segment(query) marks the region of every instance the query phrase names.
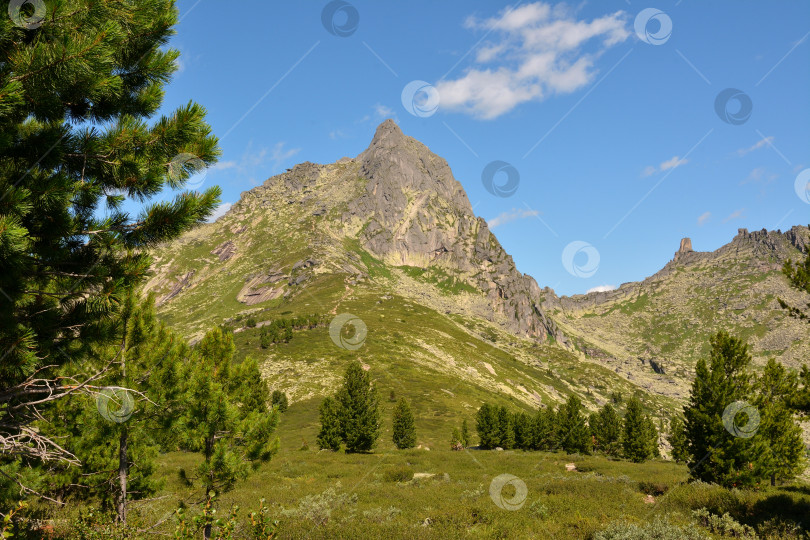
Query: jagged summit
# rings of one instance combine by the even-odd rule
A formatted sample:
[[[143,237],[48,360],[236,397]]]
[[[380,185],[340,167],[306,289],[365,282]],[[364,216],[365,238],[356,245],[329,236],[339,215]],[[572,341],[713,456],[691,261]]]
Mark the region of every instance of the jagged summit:
[[[377,147],[391,147],[402,143],[406,137],[394,120],[389,118],[378,125],[374,136],[368,148]]]

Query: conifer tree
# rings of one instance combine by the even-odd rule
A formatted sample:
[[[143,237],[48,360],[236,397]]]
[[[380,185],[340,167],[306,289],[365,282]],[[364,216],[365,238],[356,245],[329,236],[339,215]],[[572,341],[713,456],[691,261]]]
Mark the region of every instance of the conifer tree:
[[[791,406],[798,388],[798,381],[795,373],[789,371],[771,358],[754,384],[752,401],[759,411],[761,419],[757,436],[763,438],[768,450],[763,453],[763,472],[770,477],[771,485],[775,485],[777,480],[792,479],[803,470],[803,456],[805,449],[802,438],[802,430],[793,417]]]
[[[470,442],[470,437],[467,419],[463,419],[460,433],[460,437],[459,441],[465,448],[469,446]]]
[[[327,396],[322,402],[319,409],[319,413],[321,426],[317,439],[317,444],[320,449],[326,449],[336,451],[340,450],[342,441],[338,404],[333,397]]]
[[[393,417],[393,442],[398,449],[402,449],[413,448],[416,444],[415,420],[409,405],[404,398],[401,397],[394,410]]]
[[[497,412],[498,446],[504,449],[510,449],[515,447],[515,436],[513,419],[506,406],[501,406],[497,408]]]
[[[752,360],[747,345],[742,341],[722,331],[710,337],[711,350],[708,364],[704,358],[698,360],[689,402],[684,409],[685,431],[689,444],[690,459],[688,463],[692,477],[708,482],[713,482],[726,486],[741,486],[752,485],[762,477],[761,458],[764,449],[761,438],[754,436],[757,426],[755,420],[756,410],[747,401],[751,393],[750,375],[747,370]]]
[[[671,455],[673,460],[679,463],[685,462],[689,460],[689,456],[688,441],[686,437],[684,425],[680,416],[675,416],[670,423],[670,431],[668,441],[671,447]]]
[[[488,403],[483,403],[477,412],[476,417],[476,428],[479,438],[479,444],[482,449],[494,449],[500,442],[500,438],[498,424],[497,411],[495,407]]]
[[[647,419],[644,415],[641,402],[637,397],[633,396],[628,400],[623,423],[623,435],[622,439],[623,453],[624,457],[635,462],[642,462],[650,457],[650,451],[648,425]]]
[[[535,414],[533,420],[532,449],[537,450],[551,450],[557,447],[557,417],[553,407],[549,406],[548,407],[539,409]]]
[[[54,410],[56,421],[49,424],[63,428],[54,435],[67,440],[66,446],[82,461],[80,467],[58,467],[48,477],[49,491],[62,499],[68,496],[100,498],[105,504],[112,499],[119,522],[126,523],[128,499],[144,498],[155,491],[161,483],[153,476],[156,469],[155,458],[161,447],[170,449],[176,428],[175,423],[181,389],[180,370],[189,357],[188,346],[156,321],[153,298],[141,299],[130,293],[126,298],[118,319],[124,341],[120,356],[122,368],[97,381],[97,394],[84,399],[59,400]],[[104,358],[112,354],[109,350],[102,350],[95,355]]]
[[[357,362],[353,362],[348,365],[344,377],[343,386],[338,392],[336,398],[339,405],[340,426],[342,433],[342,438],[345,443],[347,452],[367,452],[372,450],[376,443],[380,433],[380,418],[378,398],[376,389],[371,382],[369,375]]]
[[[622,431],[622,420],[614,407],[608,401],[597,413],[593,413],[589,420],[589,425],[593,436],[595,440],[595,449],[596,449],[609,455],[616,456],[620,454],[620,443]]]
[[[530,450],[532,445],[533,438],[532,419],[527,413],[521,411],[514,414],[512,419],[514,427],[515,448],[519,448],[525,450]]]
[[[273,435],[280,416],[275,408],[269,407],[269,392],[266,384],[262,379],[256,362],[248,357],[237,364],[234,360],[235,349],[232,333],[216,328],[208,332],[195,348],[185,376],[187,386],[183,400],[185,407],[182,419],[183,433],[182,445],[185,449],[201,453],[204,461],[197,467],[196,475],[207,501],[220,494],[231,490],[237,481],[248,476],[254,465],[270,460],[278,448],[278,441]],[[205,537],[210,536],[210,528],[205,528]]]
[[[578,453],[589,454],[592,447],[592,442],[589,428],[582,410],[582,406],[581,402],[577,396],[572,394],[565,404],[560,405],[557,415],[558,427],[558,445],[568,453]]]
[[[279,390],[274,390],[271,396],[271,405],[277,406],[279,412],[285,412],[288,408],[288,399],[286,393]]]
[[[201,107],[191,102],[164,116],[151,120],[160,109],[166,84],[177,67],[178,51],[165,47],[178,20],[174,0],[146,0],[139,2],[68,1],[46,3],[46,16],[37,27],[16,26],[10,17],[0,17],[0,159],[0,316],[0,455],[1,461],[23,458],[77,462],[75,456],[40,430],[29,429],[32,422],[50,414],[48,403],[88,390],[89,383],[118,363],[120,348],[91,373],[72,371],[75,360],[98,352],[100,346],[122,342],[115,321],[127,294],[143,281],[150,265],[149,247],[173,238],[207,219],[219,202],[219,188],[211,188],[200,194],[188,190],[167,201],[148,205],[148,201],[165,189],[182,189],[190,177],[216,162],[219,150]],[[139,214],[123,204],[128,200],[144,205]]]

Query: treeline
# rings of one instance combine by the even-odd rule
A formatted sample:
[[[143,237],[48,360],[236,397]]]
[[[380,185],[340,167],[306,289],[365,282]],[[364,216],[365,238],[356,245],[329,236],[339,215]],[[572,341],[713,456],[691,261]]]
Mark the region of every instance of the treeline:
[[[595,451],[613,456],[622,457],[638,462],[660,455],[658,444],[659,433],[652,419],[644,413],[641,402],[635,397],[629,399],[623,418],[611,403],[605,404],[599,411],[587,416],[579,398],[573,394],[567,401],[556,408],[550,407],[539,409],[533,415],[524,411],[510,412],[506,407],[483,403],[476,415],[476,428],[482,449],[512,449],[552,451],[560,449],[570,453],[590,454]]]

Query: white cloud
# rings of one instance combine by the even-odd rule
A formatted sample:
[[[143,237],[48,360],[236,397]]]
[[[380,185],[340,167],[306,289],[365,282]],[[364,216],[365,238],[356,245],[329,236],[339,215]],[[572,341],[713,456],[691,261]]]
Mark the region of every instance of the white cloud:
[[[656,172],[657,172],[657,168],[654,166],[647,166],[641,173],[643,177],[647,177],[650,176]]]
[[[777,174],[770,172],[765,167],[757,167],[751,171],[747,177],[739,184],[742,185],[752,183],[760,183],[769,184],[778,178]]]
[[[742,208],[735,211],[724,219],[722,223],[726,223],[730,221],[738,218],[743,217],[744,212],[746,208]]]
[[[227,202],[219,205],[208,219],[207,222],[211,223],[215,221],[224,215],[232,207],[232,203]]]
[[[279,173],[285,162],[300,152],[300,148],[286,149],[286,142],[278,142],[271,148],[263,147],[256,149],[251,141],[238,160],[220,162],[210,168],[208,172],[230,171],[227,173],[237,181],[247,180],[250,184],[257,185],[270,176]]]
[[[237,166],[237,163],[234,161],[220,161],[208,169],[212,171],[221,170],[225,170],[233,168]]]
[[[393,119],[397,124],[399,121],[395,110],[379,103],[376,103],[372,108],[372,113],[366,114],[355,122],[355,124],[363,124],[372,121],[376,123],[389,118]]]
[[[769,136],[760,140],[753,145],[747,148],[739,149],[737,152],[739,156],[743,156],[749,153],[768,145],[770,145],[775,138],[774,136]]]
[[[710,218],[712,213],[707,211],[701,215],[697,218],[697,223],[699,226],[703,226]]]
[[[513,9],[506,8],[497,17],[481,20],[471,17],[464,23],[467,28],[482,30],[497,36],[497,41],[484,42],[476,53],[475,64],[457,79],[440,81],[436,86],[440,96],[440,107],[465,112],[482,119],[493,119],[528,101],[539,101],[557,93],[570,93],[592,82],[596,73],[594,62],[606,49],[624,41],[631,35],[627,27],[626,13],[619,11],[588,22],[576,19],[565,6],[552,7],[544,2],[536,2]],[[593,50],[586,53],[581,50],[593,40]]]
[[[678,156],[674,156],[671,158],[663,162],[658,166],[648,166],[642,171],[641,176],[646,177],[650,176],[655,173],[661,171],[661,172],[676,168],[689,162],[686,158],[681,158]]]
[[[511,211],[504,212],[499,215],[498,216],[487,221],[488,226],[491,229],[519,219],[523,219],[529,217],[534,217],[539,215],[539,212],[535,210],[512,209]]]
[[[590,289],[585,293],[588,294],[594,292],[606,292],[614,290],[618,287],[611,285],[601,285]]]
[[[659,167],[662,172],[667,170],[676,168],[689,162],[686,158],[681,158],[678,156],[674,156],[668,160],[661,163]]]
[[[302,149],[296,148],[287,150],[283,149],[286,144],[285,142],[279,142],[273,147],[270,158],[273,171],[277,170],[282,163],[298,153]]]

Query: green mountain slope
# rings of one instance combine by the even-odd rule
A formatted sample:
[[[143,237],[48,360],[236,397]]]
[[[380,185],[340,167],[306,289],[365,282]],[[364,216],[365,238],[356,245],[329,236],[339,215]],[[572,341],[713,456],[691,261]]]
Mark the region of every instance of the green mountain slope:
[[[558,403],[573,391],[593,410],[615,392],[639,394],[656,415],[668,416],[686,395],[695,359],[706,351],[707,336],[723,327],[753,340],[758,361],[772,355],[794,366],[808,355],[807,326],[786,317],[775,301],[779,296],[795,304],[808,300],[790,288],[778,269],[787,257],[797,258],[808,242],[808,230],[799,226],[786,233],[741,233],[731,244],[713,253],[695,253],[686,248],[658,274],[640,283],[626,284],[616,291],[561,299],[519,271],[482,219],[475,216],[466,196],[445,162],[388,120],[379,126],[369,148],[356,157],[325,165],[303,163],[249,191],[220,220],[200,227],[157,251],[153,275],[145,289],[157,295],[160,316],[193,342],[212,326],[224,324],[234,329],[240,353],[259,358],[270,386],[287,391],[292,403],[312,404],[296,417],[303,433],[313,434],[319,399],[336,388],[347,361],[358,360],[370,368],[385,401],[391,393],[411,399],[422,427],[421,444],[445,444],[450,429],[487,399],[527,408]],[[352,314],[368,332],[357,350],[341,348],[339,334],[330,336],[329,323],[340,314]],[[289,343],[261,336],[285,319],[294,324]],[[342,330],[350,345],[359,326],[348,324]]]

